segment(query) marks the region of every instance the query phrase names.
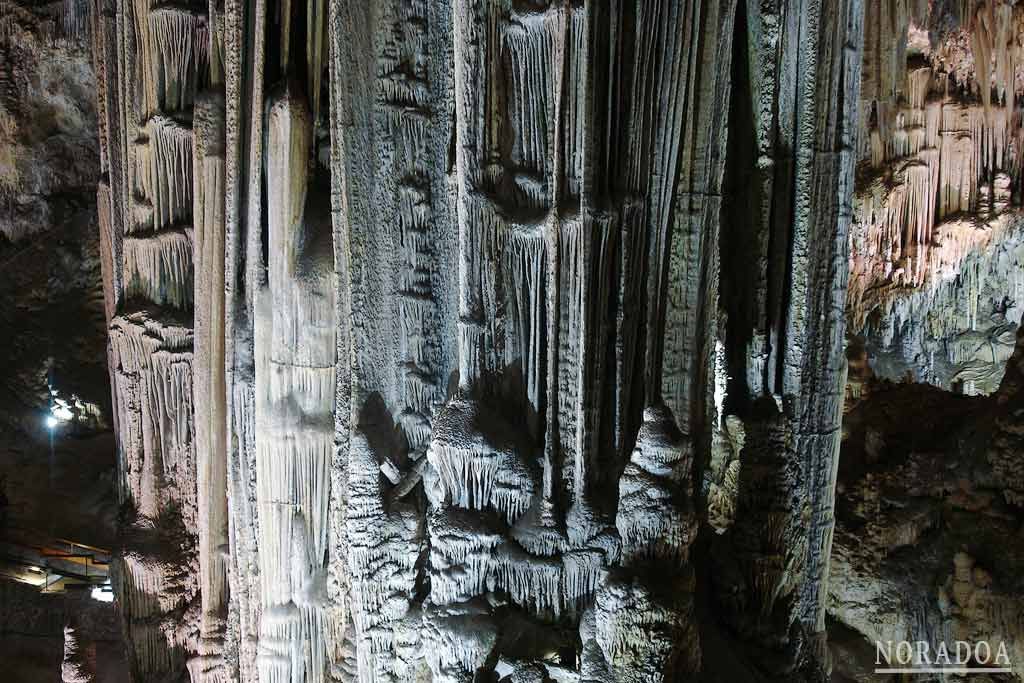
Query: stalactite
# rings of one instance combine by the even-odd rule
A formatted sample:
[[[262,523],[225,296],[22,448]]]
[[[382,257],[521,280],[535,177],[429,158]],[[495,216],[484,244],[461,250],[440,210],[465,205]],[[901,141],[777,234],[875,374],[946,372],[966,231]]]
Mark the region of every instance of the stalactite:
[[[86,34],[86,30],[90,23],[92,6],[90,0],[62,0],[59,16],[62,31],[67,38],[80,39]]]
[[[149,160],[148,196],[153,212],[152,227],[157,230],[171,226],[191,216],[193,179],[192,174],[193,140],[192,131],[173,120],[162,116],[155,116],[147,123],[148,143],[141,158]]]
[[[966,66],[950,57],[942,40],[915,49],[924,51],[903,67],[910,87],[903,97],[893,96],[885,103],[891,116],[864,127],[859,134],[877,141],[870,175],[858,184],[850,242],[850,284],[847,305],[851,330],[864,334],[870,344],[891,359],[880,372],[885,375],[909,373],[918,380],[980,393],[994,392],[1010,347],[999,329],[1003,322],[995,304],[1003,298],[988,286],[972,289],[970,272],[980,251],[997,242],[1012,227],[1007,220],[1020,179],[1018,130],[1020,89],[1012,75],[1020,62],[1020,41],[1015,28],[1024,20],[1024,8],[1007,3],[985,1],[963,7],[959,37],[970,45]],[[948,301],[952,309],[934,316],[931,306]],[[992,337],[992,343],[970,340],[977,335]],[[991,303],[983,297],[992,298],[992,311],[972,312]],[[965,300],[964,311],[953,301]]]
[[[192,9],[168,4],[164,6],[154,5],[147,10],[150,48],[144,58],[151,69],[156,95],[155,106],[161,111],[168,113],[181,112],[190,107],[208,68],[209,54],[209,38],[207,34],[206,14]]]
[[[518,359],[521,364],[526,397],[532,410],[532,421],[531,430],[536,434],[539,427],[538,419],[543,412],[543,389],[542,382],[544,362],[542,341],[546,330],[545,299],[545,281],[542,267],[546,258],[546,245],[539,231],[525,227],[511,230],[505,246],[508,262],[505,270],[509,280],[505,285],[506,291],[510,293],[510,323],[514,332],[515,356],[507,360]]]
[[[187,229],[165,231],[146,237],[126,236],[123,241],[124,259],[125,294],[126,298],[141,297],[152,302],[184,309],[192,303],[193,295],[192,275],[193,267],[193,231]]]

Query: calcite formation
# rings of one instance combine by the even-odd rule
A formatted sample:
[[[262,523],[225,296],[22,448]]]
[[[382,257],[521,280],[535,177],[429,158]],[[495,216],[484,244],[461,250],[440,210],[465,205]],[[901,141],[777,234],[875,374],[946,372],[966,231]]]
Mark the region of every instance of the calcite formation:
[[[123,644],[118,637],[120,625],[113,603],[91,600],[87,587],[70,587],[65,594],[41,593],[37,587],[7,580],[0,583],[0,649],[4,664],[4,676],[13,681],[59,681],[63,683],[127,683],[128,678],[124,660]]]
[[[63,660],[61,664],[61,683],[95,683],[99,680],[97,676],[97,658],[96,645],[93,640],[99,633],[90,634],[89,629],[83,622],[81,614],[87,610],[81,603],[84,597],[81,590],[77,595],[73,594],[68,596],[66,610],[67,614],[63,631]]]
[[[831,618],[867,642],[922,642],[931,650],[982,641],[1006,648],[1007,681],[1022,679],[1019,533],[1021,496],[1020,402],[1021,354],[1021,164],[1024,139],[1021,99],[1024,94],[1024,5],[986,0],[956,3],[882,3],[882,29],[866,35],[858,170],[850,244],[850,278],[847,311],[852,334],[841,466],[836,493],[837,522],[827,612]],[[852,645],[840,659],[846,674],[858,669]],[[887,46],[899,40],[895,61]],[[972,653],[969,666],[980,664]]]
[[[858,1],[467,0],[274,0],[160,3],[149,0],[96,0],[89,13],[99,84],[103,175],[99,195],[110,350],[125,520],[116,588],[137,681],[252,681],[545,681],[671,681],[716,676],[720,656],[704,657],[703,632],[710,627],[758,677],[818,681],[825,676],[825,611],[845,365],[843,338],[865,7]]]
[[[851,330],[863,334],[870,347],[877,375],[896,380],[906,378],[969,394],[991,394],[997,389],[1012,348],[1021,297],[1019,246],[1022,150],[1024,146],[1024,121],[1019,103],[1024,87],[1021,77],[1024,60],[1024,5],[996,0],[949,6],[911,2],[893,2],[880,35],[866,44],[864,97],[861,104],[860,165],[851,234],[849,308]],[[898,45],[897,61],[890,61],[892,44]]]

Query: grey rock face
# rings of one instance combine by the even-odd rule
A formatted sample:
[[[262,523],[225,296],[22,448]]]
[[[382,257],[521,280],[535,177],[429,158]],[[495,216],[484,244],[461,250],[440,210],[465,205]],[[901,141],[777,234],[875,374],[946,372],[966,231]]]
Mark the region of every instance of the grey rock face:
[[[93,6],[104,146],[100,212],[123,497],[130,515],[119,588],[136,677],[146,680],[337,681],[445,680],[672,681],[715,675],[716,659],[701,656],[704,624],[740,650],[753,643],[744,665],[764,679],[819,679],[842,387],[845,285],[863,8],[858,3],[558,2],[439,0],[190,3],[169,5],[113,0]],[[725,535],[702,544],[705,472],[736,504],[716,521]],[[724,617],[698,614],[709,546],[722,568],[713,599]],[[726,458],[711,453],[726,441],[735,447]],[[747,438],[721,438],[724,424]]]

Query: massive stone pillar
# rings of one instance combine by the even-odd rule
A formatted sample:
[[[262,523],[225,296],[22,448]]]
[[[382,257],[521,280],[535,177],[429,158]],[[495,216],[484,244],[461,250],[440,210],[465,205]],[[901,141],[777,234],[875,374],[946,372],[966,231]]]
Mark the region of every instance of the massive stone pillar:
[[[99,190],[105,291],[110,331],[109,361],[114,399],[120,478],[120,496],[124,507],[123,549],[113,574],[129,646],[131,671],[138,680],[178,680],[197,645],[199,599],[197,536],[209,525],[197,499],[196,431],[193,415],[193,151],[193,101],[207,74],[208,50],[206,6],[157,4],[120,0],[93,4],[94,52],[99,73],[103,175]]]
[[[328,570],[335,519],[331,503],[335,432],[334,415],[336,336],[334,266],[329,207],[330,170],[325,126],[326,6],[322,3],[225,3],[215,9],[213,77],[224,84],[223,137],[225,145],[223,248],[224,412],[227,432],[228,566],[230,581],[226,664],[233,680],[326,680],[335,665],[335,634],[344,605],[338,597],[337,576]]]
[[[263,183],[263,134],[266,1],[224,3],[216,21],[225,92],[224,135],[225,144],[224,261],[225,408],[228,434],[229,581],[230,589],[228,668],[232,676],[244,681],[258,680],[257,663],[261,609],[260,565],[258,552],[259,516],[257,504],[254,335],[253,330],[255,295],[264,279],[261,219]]]
[[[387,2],[374,7],[358,1],[330,2],[330,118],[335,262],[338,273],[338,385],[336,414],[338,455],[332,506],[339,519],[336,547],[340,552],[331,568],[345,584],[342,594],[350,606],[350,622],[345,628],[345,670],[362,681],[406,679],[424,670],[421,601],[425,590],[426,518],[421,478],[428,465],[426,454],[434,421],[456,373],[455,343],[457,316],[454,276],[458,269],[451,163],[453,127],[451,6],[446,2]]]
[[[225,337],[225,283],[224,220],[225,182],[224,101],[220,94],[207,93],[197,99],[194,111],[193,198],[195,297],[194,318],[195,326],[194,397],[197,471],[196,476],[199,526],[200,636],[197,655],[189,664],[194,681],[228,681],[223,658],[228,599],[227,563],[229,554],[227,487],[227,413]]]
[[[336,333],[330,224],[325,195],[308,186],[307,165],[313,140],[313,124],[309,104],[300,88],[291,80],[268,97],[266,166],[268,239],[267,280],[257,295],[255,320],[256,464],[262,618],[260,627],[258,665],[260,681],[325,680],[327,663],[326,569],[331,458],[334,432],[335,337]]]
[[[710,471],[713,484],[723,483],[730,457],[739,457],[730,477],[734,521],[714,543],[715,583],[733,629],[757,649],[762,669],[784,677],[808,660],[806,645],[815,645],[811,660],[824,656],[824,601],[833,523],[833,502],[845,376],[843,303],[846,289],[846,259],[857,130],[856,107],[860,84],[863,9],[859,2],[748,2],[739,17],[744,30],[737,32],[737,68],[726,175],[730,200],[723,214],[721,285],[723,376]],[[738,442],[743,446],[736,455],[722,454]]]
[[[125,500],[136,510],[119,596],[136,650],[136,675],[147,681],[181,676],[186,659],[193,681],[360,681],[513,679],[613,681],[684,680],[719,665],[701,658],[702,621],[751,647],[750,665],[774,675],[814,677],[820,654],[801,646],[822,634],[838,416],[843,380],[842,319],[862,11],[859,3],[579,0],[227,0],[196,7],[122,0],[107,9],[95,32],[106,87],[107,289]],[[732,511],[721,530],[706,525],[709,504]],[[716,597],[700,597],[714,555]]]

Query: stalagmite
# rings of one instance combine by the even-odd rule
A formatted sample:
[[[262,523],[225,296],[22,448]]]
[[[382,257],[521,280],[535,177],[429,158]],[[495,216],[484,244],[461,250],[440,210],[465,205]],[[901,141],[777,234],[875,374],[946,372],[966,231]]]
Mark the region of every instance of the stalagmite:
[[[68,595],[65,607],[67,613],[63,630],[64,641],[63,646],[63,660],[61,664],[61,683],[95,683],[99,680],[97,676],[96,647],[87,629],[83,628],[78,613],[81,609],[82,595],[83,591],[78,590]]]
[[[64,640],[64,658],[61,669],[61,677],[62,683],[92,683],[96,681],[95,674],[95,651],[90,649],[88,645],[79,642],[80,634],[71,626],[65,627]]]
[[[723,603],[738,632],[754,646],[768,651],[761,657],[775,675],[789,675],[798,663],[799,647],[790,640],[794,606],[799,596],[798,588],[806,566],[808,541],[799,531],[802,519],[810,511],[806,495],[795,496],[788,492],[799,489],[796,483],[802,474],[796,456],[792,428],[771,399],[760,400],[747,420],[745,445],[740,454],[740,480],[734,521],[716,547],[716,582]]]

